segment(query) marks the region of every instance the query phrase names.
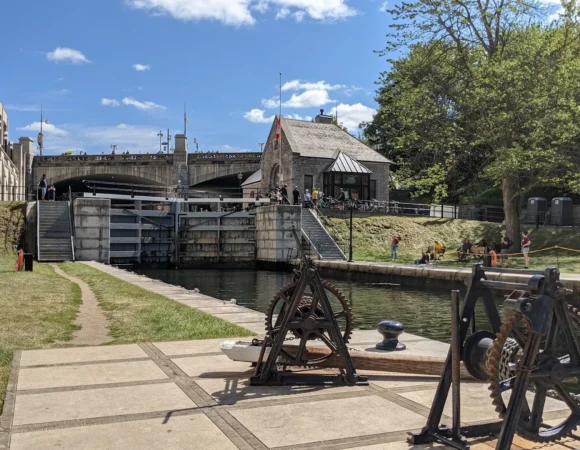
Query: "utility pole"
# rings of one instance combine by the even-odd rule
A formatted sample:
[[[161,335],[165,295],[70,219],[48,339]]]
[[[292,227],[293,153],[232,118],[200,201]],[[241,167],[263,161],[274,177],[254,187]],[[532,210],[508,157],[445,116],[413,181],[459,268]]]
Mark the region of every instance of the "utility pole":
[[[159,137],[159,153],[162,153],[162,139],[164,135],[162,131],[158,131],[160,132],[156,135]]]
[[[196,147],[196,153],[200,152],[199,151],[199,148],[197,139],[195,137],[194,139],[194,143]]]
[[[260,147],[260,151],[263,152],[263,148],[265,144],[264,143],[260,143],[258,144]]]
[[[168,127],[167,132],[167,154],[171,153],[170,152],[170,147],[172,136],[170,135],[170,131]]]
[[[112,149],[112,154],[114,155],[116,154],[116,150],[118,146],[119,145],[110,145],[111,151]]]

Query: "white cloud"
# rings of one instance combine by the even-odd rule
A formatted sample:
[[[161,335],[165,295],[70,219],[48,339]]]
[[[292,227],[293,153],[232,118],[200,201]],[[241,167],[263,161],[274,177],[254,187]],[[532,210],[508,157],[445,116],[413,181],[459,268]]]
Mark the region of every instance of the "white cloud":
[[[90,63],[91,61],[87,59],[83,53],[77,50],[69,48],[57,47],[54,51],[47,53],[46,56],[49,61],[59,62],[64,61],[69,62],[73,64],[77,64]]]
[[[253,25],[256,21],[250,11],[250,7],[254,0],[126,0],[127,4],[137,9],[143,9],[155,14],[165,14],[177,19],[187,21],[212,20],[221,22],[227,25],[239,26],[244,25]],[[267,2],[261,2],[262,7]]]
[[[57,127],[50,123],[44,123],[42,127],[43,133],[48,136],[59,136],[61,137],[68,136],[69,133],[65,130]],[[18,130],[25,131],[40,132],[40,122],[34,122],[24,127],[18,128]]]
[[[302,22],[306,14],[304,11],[296,11],[293,15],[296,21],[298,22]]]
[[[263,107],[270,109],[279,107],[280,102],[278,97],[273,97],[269,99],[263,99],[262,102],[261,101]]]
[[[145,71],[149,71],[151,67],[149,66],[151,65],[135,64],[134,63],[133,67],[136,71],[141,72]]]
[[[556,10],[553,13],[549,14],[547,18],[548,22],[551,22],[559,20],[565,13],[565,9],[562,7],[561,7]]]
[[[116,99],[102,98],[101,100],[101,104],[105,106],[109,106],[116,107],[120,106],[120,102],[117,100]]]
[[[286,91],[293,90],[295,91],[300,90],[329,90],[329,91],[341,89],[347,87],[339,84],[332,85],[324,81],[310,82],[298,80],[293,80],[283,84],[282,91]]]
[[[284,19],[288,17],[291,13],[290,9],[285,7],[283,8],[281,8],[276,15],[276,20],[280,19]]]
[[[308,90],[300,94],[293,94],[290,99],[283,103],[283,106],[290,108],[302,108],[317,107],[325,105],[333,101],[329,96],[328,91],[324,90]]]
[[[388,0],[382,2],[380,8],[379,7],[379,12],[386,12],[386,10],[388,6]]]
[[[288,9],[292,11],[295,18],[307,16],[312,19],[318,21],[334,21],[348,18],[357,14],[356,10],[347,5],[347,0],[269,0],[269,2],[280,7],[281,10]],[[302,14],[296,17],[296,13]]]
[[[142,102],[135,99],[128,97],[122,99],[122,104],[129,106],[133,106],[138,109],[143,110],[163,109],[167,109],[165,106],[157,104],[153,102],[149,101]]]
[[[244,114],[244,118],[249,121],[255,123],[272,123],[275,117],[274,115],[273,115],[269,117],[265,117],[265,112],[264,110],[256,109],[252,109],[251,111],[247,112]]]
[[[344,125],[350,132],[358,129],[360,123],[371,121],[376,113],[376,110],[360,103],[350,105],[348,104],[342,104],[338,105],[338,121]],[[331,115],[336,115],[336,107],[333,107],[330,112]]]
[[[126,0],[127,4],[133,8],[145,10],[158,15],[168,15],[176,19],[187,21],[213,20],[228,25],[236,26],[251,25],[256,24],[256,19],[253,15],[252,11],[262,14],[266,13],[271,5],[278,8],[276,15],[277,19],[293,17],[299,22],[308,17],[316,21],[331,21],[344,19],[356,15],[357,11],[347,4],[348,0]]]

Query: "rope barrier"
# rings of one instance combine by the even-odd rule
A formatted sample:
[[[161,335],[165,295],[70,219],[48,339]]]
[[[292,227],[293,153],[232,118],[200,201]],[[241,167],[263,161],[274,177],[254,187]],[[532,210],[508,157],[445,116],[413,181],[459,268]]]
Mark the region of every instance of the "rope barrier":
[[[572,249],[556,245],[554,246],[536,250],[531,250],[527,253],[528,255],[535,254],[542,252],[545,252],[551,250],[564,250],[573,252],[580,253],[580,250],[576,249]],[[517,253],[509,253],[505,254],[497,253],[498,258],[503,257],[522,256],[526,253],[521,252]],[[469,256],[479,256],[483,257],[490,256],[490,253],[477,253],[467,252],[466,255]]]

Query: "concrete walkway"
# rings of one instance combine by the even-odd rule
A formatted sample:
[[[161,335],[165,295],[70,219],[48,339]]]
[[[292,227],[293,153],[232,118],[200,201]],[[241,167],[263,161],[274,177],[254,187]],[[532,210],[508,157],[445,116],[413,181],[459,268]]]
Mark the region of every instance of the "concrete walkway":
[[[439,446],[411,446],[406,443],[407,431],[418,431],[425,425],[439,377],[389,373],[359,372],[369,376],[370,385],[355,387],[254,387],[246,384],[252,370],[249,364],[231,361],[218,350],[218,340],[210,340],[25,351],[15,353],[3,414],[0,418],[0,449],[21,450],[151,450],[155,449],[246,450],[341,450],[390,450],[443,448]],[[216,299],[110,267],[90,264],[99,269],[188,305],[263,334],[263,315]],[[462,419],[465,424],[496,419],[486,383],[465,382],[462,387]],[[448,345],[405,333],[401,339],[407,346],[410,354],[432,356],[446,354]],[[363,350],[373,348],[380,338],[376,331],[355,331],[349,346]],[[515,438],[513,449],[580,449],[579,441],[568,439],[561,445],[538,445]],[[567,416],[567,408],[560,402],[548,398],[544,420],[552,421]],[[492,450],[494,442],[481,439],[471,447],[475,450]],[[449,404],[444,411],[446,423],[451,423]]]
[[[100,345],[111,341],[112,339],[109,335],[107,320],[101,309],[96,296],[90,288],[87,283],[62,271],[57,265],[51,263],[51,267],[55,270],[56,274],[78,285],[81,290],[82,303],[80,307],[76,322],[80,329],[74,332],[72,341],[68,341],[67,344],[78,345]]]
[[[369,372],[371,384],[367,387],[252,387],[246,384],[252,368],[246,363],[233,362],[218,351],[219,340],[198,341],[26,351],[15,353],[9,390],[1,426],[10,432],[4,436],[4,447],[13,450],[104,450],[192,449],[209,450],[249,449],[301,450],[318,449],[395,450],[413,448],[405,442],[407,431],[418,431],[425,423],[439,377]],[[462,418],[465,423],[493,420],[496,416],[490,401],[486,383],[465,383],[462,394]],[[578,448],[578,442],[568,440],[565,446],[532,445],[516,438],[514,449],[563,449]],[[564,404],[548,399],[546,421],[563,417]],[[411,349],[430,346],[428,340],[408,335],[404,341]],[[352,342],[355,347],[369,347],[369,335],[363,333]],[[482,440],[473,450],[491,450]],[[449,405],[445,411],[447,424],[451,413]]]

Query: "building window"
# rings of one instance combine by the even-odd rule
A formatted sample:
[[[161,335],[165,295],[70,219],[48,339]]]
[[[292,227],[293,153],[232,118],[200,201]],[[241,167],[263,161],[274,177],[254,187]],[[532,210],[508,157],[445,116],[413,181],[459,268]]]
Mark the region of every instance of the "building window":
[[[313,176],[311,175],[304,175],[304,191],[308,190],[311,191],[312,191],[313,187]]]
[[[375,180],[370,180],[370,199],[376,199],[377,197],[377,181]]]

